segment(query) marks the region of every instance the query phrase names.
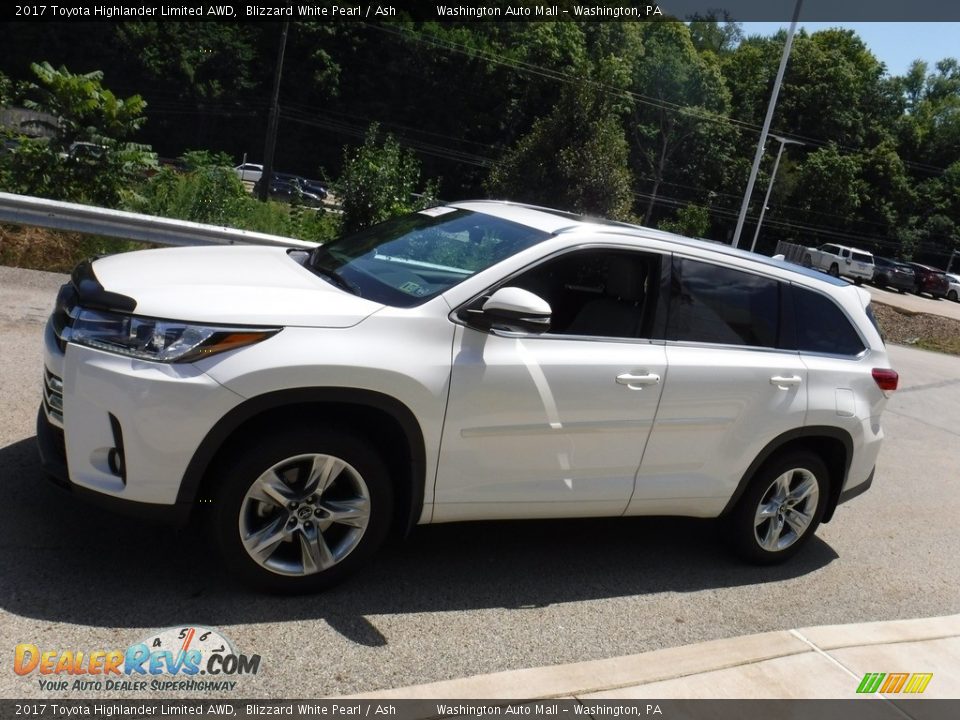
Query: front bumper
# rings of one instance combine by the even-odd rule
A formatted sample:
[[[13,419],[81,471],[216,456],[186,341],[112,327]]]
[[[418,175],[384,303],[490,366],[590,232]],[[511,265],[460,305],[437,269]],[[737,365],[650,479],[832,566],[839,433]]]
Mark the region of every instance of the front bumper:
[[[117,498],[84,488],[71,482],[67,468],[65,444],[63,430],[52,423],[48,417],[46,409],[42,405],[38,412],[37,423],[37,441],[41,464],[49,479],[61,489],[92,504],[118,514],[158,523],[180,525],[186,524],[193,507],[193,503],[179,503],[172,505],[164,505],[136,502]]]
[[[202,440],[219,419],[243,399],[191,365],[168,365],[141,361],[72,344],[62,350],[50,323],[45,332],[44,400],[38,420],[37,434],[42,465],[58,484],[76,494],[91,496],[103,504],[138,516],[177,519],[188,514],[194,498],[177,498],[185,472]]]

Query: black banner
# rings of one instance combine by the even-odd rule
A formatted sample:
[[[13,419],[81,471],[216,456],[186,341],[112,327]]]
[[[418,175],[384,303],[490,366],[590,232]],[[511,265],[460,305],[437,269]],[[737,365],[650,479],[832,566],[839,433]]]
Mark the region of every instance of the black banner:
[[[225,2],[190,0],[182,2],[130,2],[102,0],[65,0],[61,3],[19,3],[0,7],[0,20],[39,22],[64,21],[74,22],[139,20],[164,21],[271,21],[284,20],[317,22],[476,21],[605,21],[632,22],[669,18],[684,20],[711,13],[721,18],[725,12],[735,21],[790,21],[797,0],[617,0],[534,2],[527,0],[462,0],[458,2],[419,0],[376,2],[341,0],[306,0],[302,2],[279,0],[250,0],[246,2]],[[906,22],[917,21],[960,22],[960,3],[946,0],[802,0],[801,21],[810,22]]]
[[[960,700],[892,699],[874,696],[868,698],[841,700],[631,700],[622,701],[557,699],[523,701],[489,700],[215,700],[6,700],[0,701],[0,720],[35,718],[50,720],[80,718],[144,720],[150,718],[202,717],[211,720],[247,720],[253,718],[325,718],[329,720],[355,720],[362,718],[397,720],[428,720],[453,717],[478,720],[494,718],[520,719],[569,718],[580,717],[593,720],[633,718],[679,720],[951,720],[960,717]]]

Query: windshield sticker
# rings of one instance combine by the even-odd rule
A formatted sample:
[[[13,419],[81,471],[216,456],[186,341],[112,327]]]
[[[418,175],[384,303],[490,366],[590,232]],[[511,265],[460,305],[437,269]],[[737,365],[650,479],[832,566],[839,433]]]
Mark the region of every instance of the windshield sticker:
[[[418,213],[432,217],[438,217],[456,211],[457,208],[440,206],[438,207],[428,208],[420,211]]]
[[[427,289],[412,281],[408,281],[400,285],[398,289],[408,294],[416,296],[423,296],[429,292]]]

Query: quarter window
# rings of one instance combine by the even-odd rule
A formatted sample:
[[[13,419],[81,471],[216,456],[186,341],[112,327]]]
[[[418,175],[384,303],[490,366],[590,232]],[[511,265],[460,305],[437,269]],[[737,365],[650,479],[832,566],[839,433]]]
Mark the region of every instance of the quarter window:
[[[856,356],[865,349],[864,343],[842,310],[828,297],[804,288],[793,286],[797,329],[797,345],[799,351],[839,355]]]
[[[682,258],[674,258],[667,337],[671,340],[765,347],[777,347],[779,336],[780,298],[780,284],[776,280],[730,268]]]

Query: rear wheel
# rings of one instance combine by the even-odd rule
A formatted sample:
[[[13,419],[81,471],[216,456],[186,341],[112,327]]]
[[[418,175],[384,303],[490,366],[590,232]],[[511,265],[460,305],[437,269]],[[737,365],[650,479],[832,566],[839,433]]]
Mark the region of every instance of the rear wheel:
[[[812,538],[823,516],[829,494],[829,474],[822,460],[816,454],[806,451],[797,451],[784,454],[765,464],[755,476],[730,519],[731,536],[737,551],[745,559],[756,564],[774,564],[787,560]]]
[[[374,449],[361,437],[321,427],[295,429],[261,441],[228,462],[219,474],[212,527],[221,553],[228,566],[247,582],[262,589],[278,592],[308,592],[332,586],[363,563],[380,546],[387,532],[392,512],[393,495],[386,468]]]
[[[834,277],[839,277],[839,266],[835,263],[829,267],[828,274]]]

